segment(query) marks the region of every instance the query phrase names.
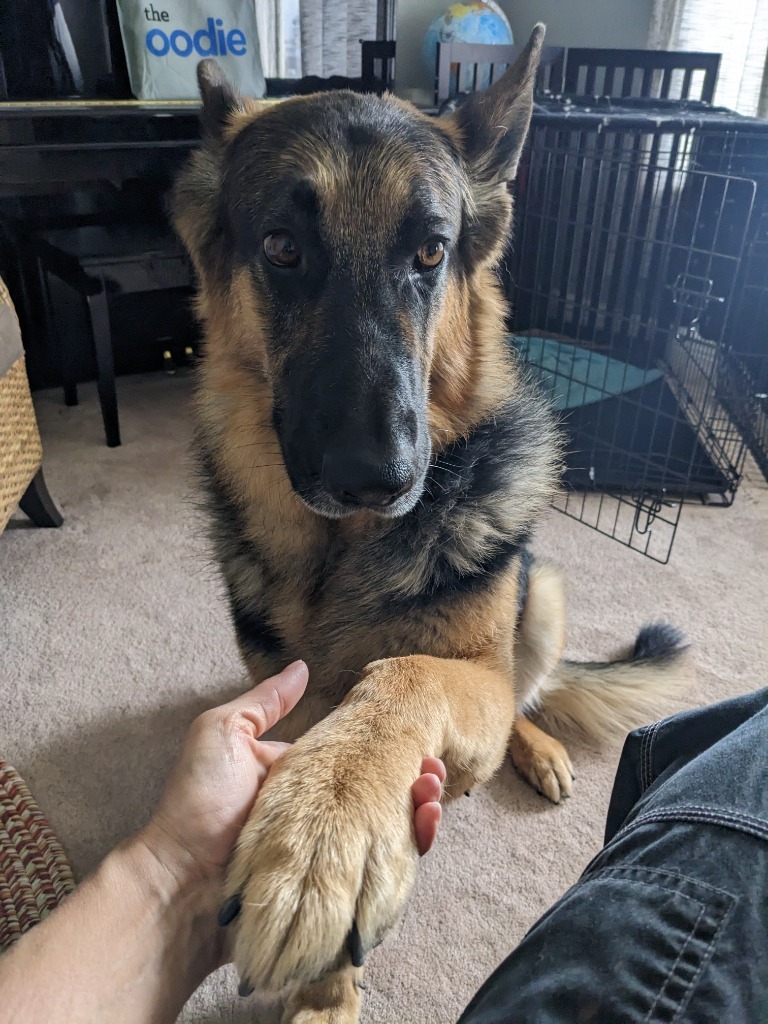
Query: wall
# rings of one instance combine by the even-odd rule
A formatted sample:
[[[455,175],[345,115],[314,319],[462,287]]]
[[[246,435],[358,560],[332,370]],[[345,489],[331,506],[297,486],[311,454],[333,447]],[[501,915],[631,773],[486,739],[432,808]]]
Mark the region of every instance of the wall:
[[[640,48],[646,47],[652,0],[498,0],[510,21],[516,43],[524,43],[533,24],[540,19],[547,24],[547,43],[553,45]],[[421,49],[424,32],[432,20],[447,9],[452,0],[397,0],[397,36],[396,87],[399,94],[421,103],[431,102],[431,77],[422,60]]]

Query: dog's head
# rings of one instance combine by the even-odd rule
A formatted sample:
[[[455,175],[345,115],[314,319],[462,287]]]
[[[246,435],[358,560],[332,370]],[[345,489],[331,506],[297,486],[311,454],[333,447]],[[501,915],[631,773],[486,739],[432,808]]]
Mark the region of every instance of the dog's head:
[[[272,399],[271,417],[292,487],[316,513],[339,518],[364,508],[388,517],[405,514],[419,499],[430,459],[430,406],[446,377],[454,391],[472,388],[469,348],[475,325],[469,299],[474,278],[499,260],[509,228],[512,205],[506,185],[514,176],[530,119],[533,86],[544,29],[539,25],[515,65],[486,92],[476,94],[449,118],[430,118],[396,98],[336,92],[259,105],[236,96],[213,60],[199,65],[205,143],[177,184],[174,199],[174,219],[195,263],[200,279],[203,315],[220,325],[209,345],[223,344],[242,371],[268,382]]]

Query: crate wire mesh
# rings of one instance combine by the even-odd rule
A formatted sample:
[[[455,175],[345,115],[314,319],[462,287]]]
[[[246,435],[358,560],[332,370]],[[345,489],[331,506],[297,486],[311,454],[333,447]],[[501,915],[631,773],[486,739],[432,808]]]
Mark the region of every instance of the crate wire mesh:
[[[558,106],[535,114],[527,153],[518,179],[515,240],[508,266],[514,347],[531,371],[551,394],[569,436],[564,489],[556,504],[562,511],[660,562],[668,561],[683,502],[693,497],[729,505],[738,486],[746,449],[730,409],[739,382],[726,370],[723,326],[728,320],[756,190],[749,178],[697,170],[693,165],[695,131],[678,110],[651,117],[643,110],[625,109],[617,116]]]
[[[729,381],[727,407],[764,475],[768,481],[768,121],[732,116],[727,119],[722,117],[706,119],[697,134],[694,156],[695,166],[702,170],[751,178],[756,182],[756,195],[748,225],[746,247],[734,291],[734,298],[723,325],[724,350],[720,368],[723,379]]]

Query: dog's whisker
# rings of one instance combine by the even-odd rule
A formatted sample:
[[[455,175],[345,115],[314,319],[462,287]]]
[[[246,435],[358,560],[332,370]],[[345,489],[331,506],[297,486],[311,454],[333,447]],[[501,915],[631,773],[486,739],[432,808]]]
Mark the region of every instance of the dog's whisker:
[[[271,446],[275,452],[280,450],[279,443],[272,439],[272,440],[253,441],[247,443],[239,444],[234,447],[238,450],[246,448]]]
[[[457,458],[447,455],[443,455],[434,460],[432,464],[435,468],[447,468],[453,466],[459,468],[465,464]]]
[[[446,468],[448,467],[441,466],[440,469],[454,477],[459,480],[463,479],[461,474],[453,470]],[[432,477],[433,482],[438,482]]]

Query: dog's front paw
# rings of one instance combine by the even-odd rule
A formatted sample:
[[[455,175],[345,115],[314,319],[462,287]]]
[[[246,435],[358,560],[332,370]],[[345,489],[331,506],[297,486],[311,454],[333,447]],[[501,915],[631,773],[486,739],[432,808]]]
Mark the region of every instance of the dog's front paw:
[[[375,756],[369,745],[346,741],[335,733],[328,719],[296,743],[273,767],[241,836],[228,879],[228,898],[222,909],[222,921],[235,917],[234,957],[243,987],[277,991],[292,983],[312,983],[342,969],[361,965],[365,953],[379,942],[398,917],[413,883],[418,858],[413,835],[413,812],[410,785],[419,769],[376,745]]]

